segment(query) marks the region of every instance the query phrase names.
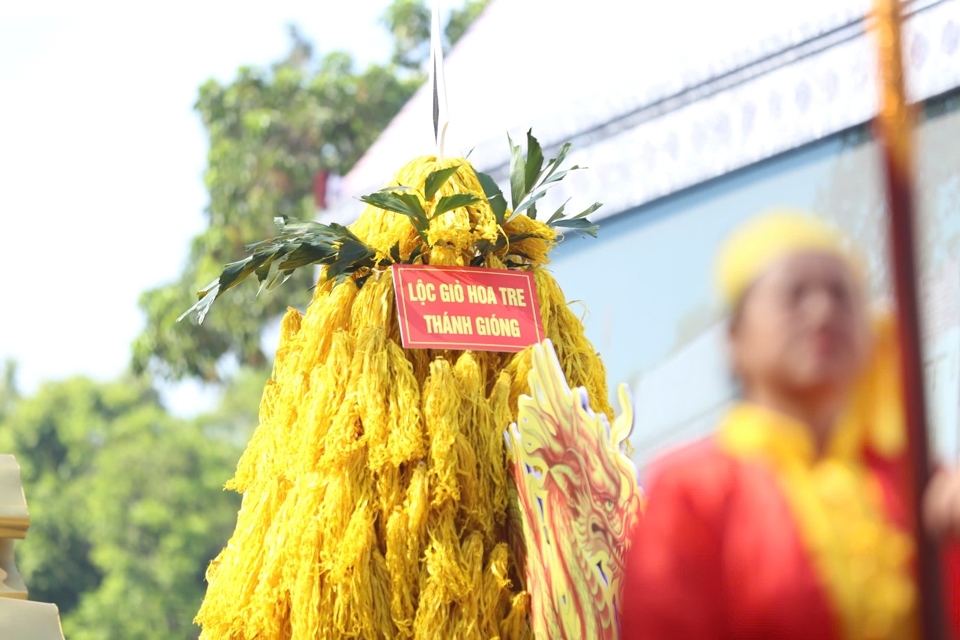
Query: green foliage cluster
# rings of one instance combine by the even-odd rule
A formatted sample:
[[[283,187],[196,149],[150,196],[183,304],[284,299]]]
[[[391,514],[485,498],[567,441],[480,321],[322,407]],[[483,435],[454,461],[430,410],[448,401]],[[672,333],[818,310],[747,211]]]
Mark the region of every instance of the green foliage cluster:
[[[181,312],[193,302],[193,292],[220,272],[222,264],[242,252],[248,240],[271,235],[274,219],[314,218],[312,187],[317,172],[345,173],[370,145],[423,79],[416,65],[395,62],[358,69],[348,53],[335,52],[319,57],[294,29],[289,56],[268,68],[243,67],[231,83],[205,82],[195,106],[209,135],[207,229],[193,239],[184,271],[176,281],[144,293],[141,302],[147,325],[133,347],[133,373],[106,383],[79,378],[47,383],[28,398],[18,392],[12,362],[0,372],[0,452],[14,454],[19,462],[32,522],[27,539],[16,544],[17,563],[34,599],[58,604],[66,637],[72,640],[193,640],[200,632],[192,623],[205,589],[204,572],[233,530],[240,496],[222,490],[256,424],[258,403],[271,363],[259,346],[265,325],[284,311],[287,302],[275,296],[256,297],[256,289],[239,291],[209,323],[175,323]],[[163,407],[153,381],[157,375],[172,379],[191,378],[219,382],[222,393],[218,409],[190,421],[173,416]],[[395,0],[383,18],[392,35],[412,52],[420,46],[406,15],[420,19],[427,11],[422,1]],[[455,41],[487,1],[470,0],[451,16],[446,35]],[[295,274],[294,303],[306,303],[311,277],[306,269]],[[242,366],[225,380],[219,373],[224,358],[234,358]]]
[[[394,44],[392,62],[398,67],[419,72],[425,71],[425,66],[429,60],[429,46],[431,17],[429,9],[423,0],[395,0],[385,11],[381,21],[393,37]],[[443,30],[444,39],[447,46],[454,44],[462,37],[472,23],[489,4],[489,0],[465,0],[461,6],[453,9],[449,14]]]
[[[139,372],[150,369],[170,378],[199,377],[212,382],[219,379],[216,363],[228,353],[247,365],[262,366],[267,359],[259,344],[263,326],[286,309],[285,302],[275,297],[258,297],[256,290],[242,290],[223,306],[232,305],[203,325],[175,325],[181,311],[190,305],[192,294],[217,274],[223,264],[242,252],[248,239],[268,236],[275,216],[311,219],[315,214],[313,179],[321,169],[341,174],[354,163],[415,90],[415,81],[398,77],[389,67],[375,65],[358,72],[349,54],[338,52],[327,55],[314,65],[311,50],[294,31],[293,53],[270,70],[243,68],[233,82],[225,86],[212,79],[202,86],[196,107],[209,133],[210,147],[205,181],[210,195],[207,229],[193,239],[187,266],[177,281],[142,294],[141,306],[147,317],[147,326],[134,345],[134,365]],[[306,304],[310,282],[309,272],[296,274],[294,303]]]
[[[102,384],[81,377],[44,385],[31,398],[19,398],[8,385],[0,430],[0,451],[14,453],[19,463],[32,520],[27,539],[16,546],[19,567],[34,599],[58,604],[66,636],[72,640],[191,639],[199,634],[192,621],[204,590],[203,571],[231,533],[240,497],[222,490],[241,451],[240,438],[223,427],[223,414],[187,421],[170,416],[159,402],[156,391],[144,379],[130,377]],[[248,403],[234,410],[250,411]]]
[[[310,265],[326,265],[326,278],[335,280],[338,285],[351,276],[359,289],[376,269],[382,270],[393,264],[412,264],[429,252],[428,235],[430,221],[441,214],[481,202],[481,197],[468,193],[458,193],[436,198],[437,191],[460,170],[460,164],[428,173],[420,190],[408,185],[394,185],[360,198],[366,204],[407,217],[422,241],[407,257],[401,256],[399,242],[382,257],[343,225],[275,218],[281,235],[247,246],[253,254],[244,259],[225,265],[223,272],[198,294],[200,299],[181,316],[181,320],[196,310],[200,324],[216,300],[251,275],[256,275],[262,289],[271,290],[291,278],[298,268]],[[514,208],[509,214],[503,193],[491,176],[477,171],[478,179],[500,229],[515,216],[525,214],[534,220],[537,216],[537,203],[550,187],[558,183],[571,171],[579,169],[576,165],[564,170],[559,170],[571,148],[570,142],[562,145],[557,156],[544,163],[542,147],[529,130],[527,136],[527,155],[508,137],[511,149],[511,194]],[[568,217],[565,212],[569,199],[550,216],[546,225],[587,233],[595,237],[599,227],[585,217],[602,206],[596,202],[581,213]],[[482,265],[489,253],[520,242],[536,235],[527,233],[510,236],[503,232],[495,243],[485,239],[475,245],[472,266]],[[529,265],[504,256],[507,268],[522,269]],[[524,254],[514,250],[512,257],[520,259],[530,259]]]

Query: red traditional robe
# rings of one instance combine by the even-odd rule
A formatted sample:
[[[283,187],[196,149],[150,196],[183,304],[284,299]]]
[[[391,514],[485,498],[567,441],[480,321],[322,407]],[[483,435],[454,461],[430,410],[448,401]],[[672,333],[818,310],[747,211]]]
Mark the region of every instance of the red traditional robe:
[[[628,552],[621,621],[622,640],[724,640],[728,639],[841,640],[839,618],[802,541],[793,514],[769,467],[762,463],[735,458],[721,450],[713,436],[663,459],[648,474],[646,509]],[[867,454],[866,465],[883,486],[886,517],[902,527],[907,515],[901,489],[905,464]],[[953,548],[945,554],[950,625],[956,639],[960,640],[960,552]]]

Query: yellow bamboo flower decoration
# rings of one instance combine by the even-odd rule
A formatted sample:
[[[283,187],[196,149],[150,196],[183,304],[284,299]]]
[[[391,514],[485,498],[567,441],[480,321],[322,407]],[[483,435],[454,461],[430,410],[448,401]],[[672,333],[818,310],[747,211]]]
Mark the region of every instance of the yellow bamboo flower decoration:
[[[626,386],[620,385],[619,396],[622,411],[611,424],[605,414],[596,414],[590,409],[588,391],[582,387],[571,390],[550,339],[533,348],[533,368],[529,376],[529,395],[520,396],[518,421],[511,429],[511,448],[525,540],[527,583],[532,598],[531,607],[532,628],[538,640],[615,640],[618,636],[617,622],[627,537],[640,514],[642,499],[633,463],[623,450],[634,423],[632,405]]]
[[[523,570],[510,546],[508,462],[504,434],[513,419],[531,367],[531,355],[401,349],[392,279],[383,275],[383,262],[420,260],[435,265],[464,265],[479,260],[483,266],[503,269],[507,261],[534,272],[545,334],[555,343],[564,374],[573,384],[586,387],[600,412],[610,415],[603,365],[553,278],[544,267],[556,233],[550,226],[524,215],[497,214],[467,160],[422,157],[406,165],[390,184],[419,186],[439,170],[454,169],[432,196],[416,195],[428,217],[427,226],[419,231],[406,216],[369,204],[357,221],[331,247],[360,247],[354,270],[329,280],[325,273],[339,264],[328,260],[306,314],[291,309],[284,319],[273,374],[264,391],[258,427],[228,487],[244,494],[235,533],[207,571],[209,588],[197,618],[204,640],[311,640],[317,638],[528,638],[529,597],[522,585]],[[436,215],[439,199],[460,194],[467,204]],[[282,242],[260,247],[281,265]],[[235,263],[234,274],[250,273],[250,263]],[[499,240],[522,237],[512,244]]]

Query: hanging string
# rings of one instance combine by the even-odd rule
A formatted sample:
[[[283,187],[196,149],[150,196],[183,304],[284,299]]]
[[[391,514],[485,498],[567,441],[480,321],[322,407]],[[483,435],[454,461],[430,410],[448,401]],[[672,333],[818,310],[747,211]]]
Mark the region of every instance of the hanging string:
[[[436,0],[433,4],[432,17],[430,51],[430,83],[432,90],[432,109],[433,125],[436,148],[436,154],[439,160],[444,159],[444,143],[446,130],[449,123],[448,117],[445,82],[443,64],[443,55],[442,32],[440,26],[440,0]]]

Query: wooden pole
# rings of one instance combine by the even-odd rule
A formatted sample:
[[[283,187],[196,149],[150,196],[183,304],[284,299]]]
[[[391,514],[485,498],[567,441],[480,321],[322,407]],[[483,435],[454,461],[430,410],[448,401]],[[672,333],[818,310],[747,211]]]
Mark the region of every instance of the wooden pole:
[[[934,540],[924,532],[921,519],[923,494],[931,474],[931,457],[926,412],[915,250],[913,158],[913,113],[908,104],[905,90],[901,30],[902,18],[899,0],[875,0],[875,14],[879,56],[879,109],[875,124],[886,177],[889,241],[892,254],[892,269],[897,305],[905,415],[908,432],[908,444],[911,467],[911,491],[913,521],[917,544],[921,635],[922,640],[941,640],[945,639],[939,549]]]

